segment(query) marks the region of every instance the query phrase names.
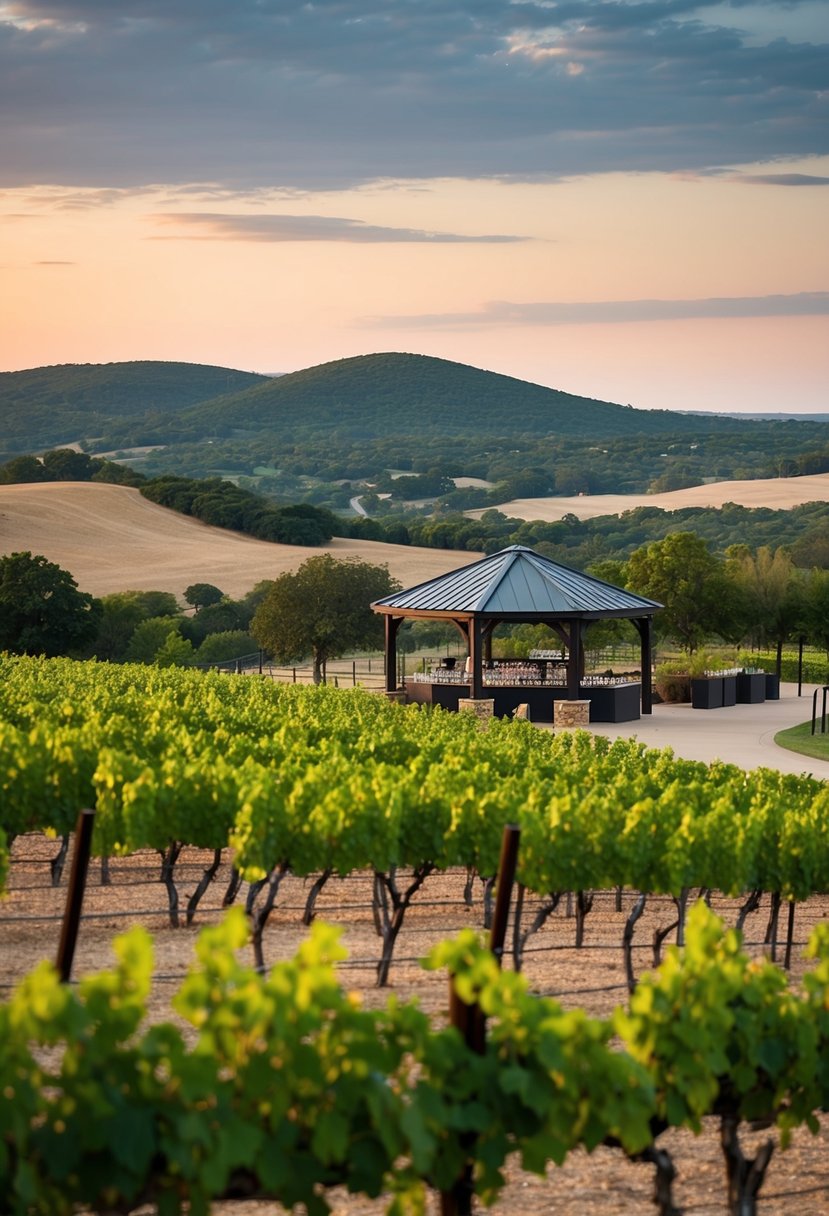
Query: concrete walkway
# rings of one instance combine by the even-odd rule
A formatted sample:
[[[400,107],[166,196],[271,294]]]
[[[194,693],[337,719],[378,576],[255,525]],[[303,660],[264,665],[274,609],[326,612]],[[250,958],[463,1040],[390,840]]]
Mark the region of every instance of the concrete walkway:
[[[591,732],[609,737],[635,737],[650,747],[671,747],[679,757],[709,762],[718,759],[749,769],[765,767],[793,774],[809,773],[816,778],[829,779],[829,762],[798,754],[779,747],[774,742],[774,735],[779,731],[811,719],[813,685],[803,685],[803,696],[797,697],[797,685],[783,683],[779,700],[755,705],[739,705],[712,710],[693,709],[687,704],[662,704],[653,706],[653,713],[634,722],[590,725]],[[821,707],[821,694],[818,695],[818,714]]]

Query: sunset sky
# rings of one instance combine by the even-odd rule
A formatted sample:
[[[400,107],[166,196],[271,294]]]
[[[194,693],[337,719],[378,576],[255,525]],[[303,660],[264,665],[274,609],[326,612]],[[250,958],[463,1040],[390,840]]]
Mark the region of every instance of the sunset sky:
[[[283,373],[345,356],[392,350],[432,354],[578,393],[647,408],[829,411],[829,0],[738,0],[714,5],[682,0],[314,0],[0,0],[0,369],[135,359],[183,360]]]

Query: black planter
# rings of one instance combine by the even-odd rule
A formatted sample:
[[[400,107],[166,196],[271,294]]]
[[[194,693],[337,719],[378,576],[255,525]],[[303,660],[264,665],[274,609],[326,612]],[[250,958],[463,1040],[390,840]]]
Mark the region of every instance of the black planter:
[[[703,677],[691,679],[691,690],[692,708],[699,709],[714,709],[723,707],[723,677]]]
[[[737,674],[723,676],[723,706],[734,706],[737,702]]]
[[[753,673],[743,672],[737,675],[737,702],[743,704],[756,704],[764,702],[766,698],[766,673]]]
[[[775,673],[766,673],[765,678],[765,698],[768,700],[779,700],[780,696],[780,677]]]

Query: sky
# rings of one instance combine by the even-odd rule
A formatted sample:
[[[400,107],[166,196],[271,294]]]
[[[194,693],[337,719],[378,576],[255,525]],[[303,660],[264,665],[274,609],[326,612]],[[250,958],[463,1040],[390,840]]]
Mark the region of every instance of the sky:
[[[0,371],[54,364],[167,358],[280,374],[351,355],[403,350],[450,359],[575,393],[645,408],[829,413],[829,0],[733,0],[718,5],[672,0],[0,0]]]

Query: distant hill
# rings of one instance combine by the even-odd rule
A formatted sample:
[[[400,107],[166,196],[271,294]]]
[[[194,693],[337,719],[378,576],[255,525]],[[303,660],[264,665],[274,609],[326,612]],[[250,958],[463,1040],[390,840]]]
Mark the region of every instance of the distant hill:
[[[184,411],[181,422],[218,436],[265,431],[294,439],[331,430],[338,438],[371,439],[401,435],[479,434],[554,435],[609,438],[637,434],[679,434],[697,432],[700,421],[687,415],[663,411],[646,411],[571,394],[444,359],[412,354],[386,353],[343,359],[285,375]],[[707,429],[726,432],[741,426],[738,421],[715,417]]]
[[[112,419],[150,415],[170,416],[218,395],[242,390],[269,379],[257,374],[208,365],[155,361],[137,361],[105,364],[66,364],[0,374],[0,433],[11,449],[26,450],[97,435],[108,429]]]
[[[0,432],[8,452],[29,451],[82,439],[104,439],[110,447],[201,442],[208,438],[245,438],[264,433],[289,442],[330,434],[337,442],[386,439],[398,436],[446,437],[459,435],[611,439],[633,436],[686,435],[700,430],[700,417],[685,413],[644,410],[575,395],[452,361],[417,354],[385,353],[343,359],[275,377],[198,364],[150,361],[103,364],[71,364],[0,374]],[[708,415],[704,430],[723,435],[745,426],[739,419]]]
[[[88,440],[92,452],[118,455],[145,474],[240,479],[282,504],[303,501],[348,513],[354,485],[379,497],[368,501],[369,515],[397,510],[404,497],[389,480],[391,470],[411,471],[439,488],[449,479],[474,477],[498,485],[495,502],[546,494],[617,493],[670,490],[712,479],[731,479],[825,472],[829,467],[829,428],[825,422],[753,421],[720,415],[646,410],[572,394],[455,362],[417,354],[383,353],[338,360],[280,376],[267,376],[196,364],[149,362],[66,366],[0,375],[0,465],[16,455]],[[491,505],[484,491],[465,491],[442,505],[453,510]],[[422,488],[415,501],[442,491]],[[380,502],[390,491],[395,502]]]

